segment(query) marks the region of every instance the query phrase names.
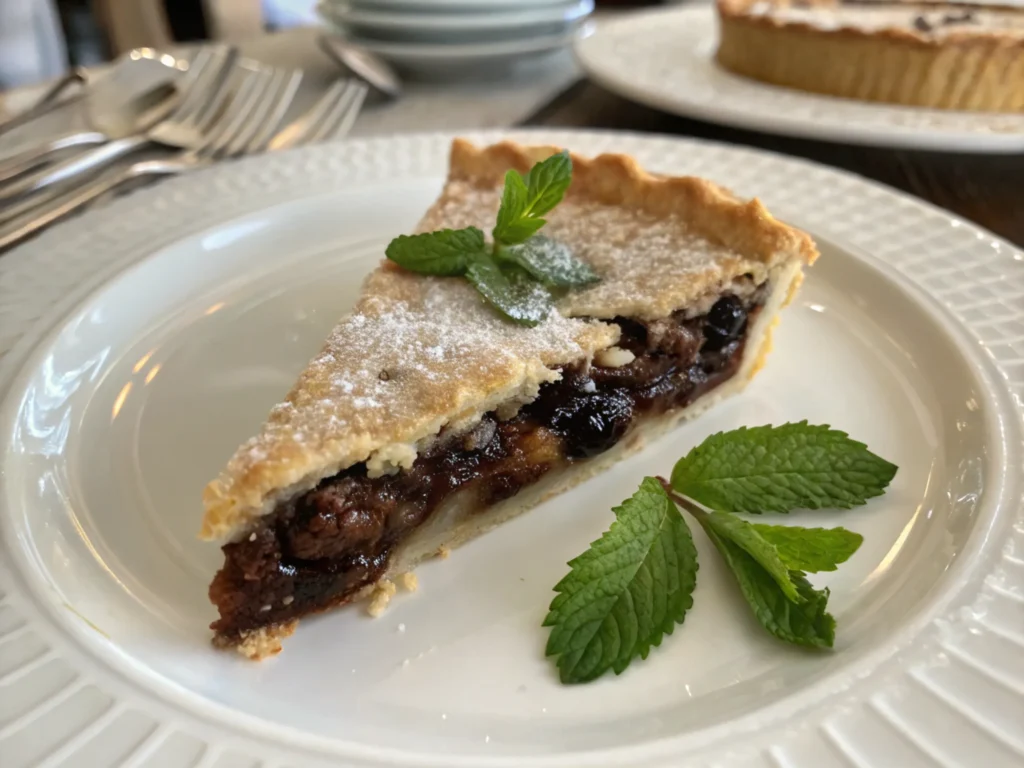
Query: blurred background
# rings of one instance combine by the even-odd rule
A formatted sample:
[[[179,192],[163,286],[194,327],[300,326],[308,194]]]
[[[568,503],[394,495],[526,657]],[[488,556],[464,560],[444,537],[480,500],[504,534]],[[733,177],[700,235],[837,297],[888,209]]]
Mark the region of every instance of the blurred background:
[[[277,31],[327,24],[317,13],[318,0],[0,0],[0,90],[29,85],[56,77],[70,66],[93,66],[112,59],[136,47],[166,48],[178,43],[212,40],[236,43]],[[350,3],[322,3],[328,9],[356,11],[419,12],[428,4],[420,0],[364,0]],[[595,0],[599,10],[664,4],[664,0]],[[543,5],[535,0],[512,0],[494,4],[512,8]],[[387,31],[362,27],[358,30],[383,41],[389,37]],[[448,9],[458,11],[469,4],[459,0],[448,0]],[[551,2],[549,6],[572,7],[572,2]],[[445,1],[433,4],[444,8]]]
[[[0,219],[30,215],[47,172],[8,185],[6,208],[2,180],[26,173],[25,153],[45,152],[45,163],[75,153],[85,134],[106,140],[143,134],[173,120],[165,113],[192,82],[181,77],[195,57],[212,50],[229,50],[238,66],[220,72],[256,73],[289,87],[273,125],[284,126],[350,81],[366,88],[366,96],[338,107],[335,137],[516,127],[622,130],[686,136],[765,149],[843,168],[909,192],[965,216],[1018,243],[1024,243],[1024,220],[1019,203],[1024,175],[1021,115],[947,114],[803,94],[735,77],[713,62],[718,26],[712,0],[0,0],[0,179]],[[222,97],[234,87],[234,80],[194,98]],[[177,82],[175,97],[164,98],[162,80]],[[268,112],[280,92],[259,103]],[[253,122],[263,121],[261,109],[252,109]],[[33,168],[44,162],[32,154]]]

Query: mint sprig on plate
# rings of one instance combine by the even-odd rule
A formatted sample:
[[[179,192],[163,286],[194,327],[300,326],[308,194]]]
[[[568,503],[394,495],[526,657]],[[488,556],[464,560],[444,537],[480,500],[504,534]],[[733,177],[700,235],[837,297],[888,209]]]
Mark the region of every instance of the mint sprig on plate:
[[[635,494],[613,510],[617,518],[607,533],[580,556],[570,562],[571,572],[554,588],[558,594],[543,625],[553,627],[547,645],[546,655],[556,655],[562,682],[589,682],[610,668],[620,674],[636,655],[646,658],[651,646],[659,646],[664,634],[671,634],[676,623],[681,623],[692,604],[692,593],[696,583],[697,555],[688,526],[658,479],[646,477]]]
[[[483,298],[507,318],[526,326],[535,326],[547,317],[554,305],[554,292],[597,282],[599,278],[586,263],[576,258],[565,244],[536,234],[546,223],[544,216],[560,203],[571,181],[572,167],[569,153],[564,151],[536,164],[525,176],[514,170],[507,172],[496,224],[492,231],[493,242],[488,245],[482,231],[474,226],[456,230],[449,229],[395,238],[386,249],[386,257],[409,271],[436,276],[464,276],[475,286]]]
[[[636,493],[614,510],[616,519],[607,533],[570,564],[570,571],[559,583],[544,624],[552,628],[545,653],[555,657],[563,683],[588,682],[611,670],[620,674],[637,655],[642,658],[684,619],[691,606],[698,567],[695,547],[680,508],[692,515],[719,552],[760,624],[779,640],[814,648],[832,648],[835,637],[835,620],[827,611],[828,589],[814,589],[806,574],[834,570],[858,551],[863,537],[844,528],[809,528],[751,523],[735,513],[788,512],[800,508],[850,508],[884,492],[898,469],[840,431],[804,422],[731,431],[712,435],[675,464],[670,481],[646,477]]]
[[[765,426],[714,435],[692,450],[674,466],[671,479],[674,489],[703,505],[720,511],[757,513],[766,512],[784,513],[799,508],[850,508],[882,493],[896,472],[896,467],[868,451],[864,444],[850,439],[847,434],[824,426],[811,426],[805,421],[776,427]]]

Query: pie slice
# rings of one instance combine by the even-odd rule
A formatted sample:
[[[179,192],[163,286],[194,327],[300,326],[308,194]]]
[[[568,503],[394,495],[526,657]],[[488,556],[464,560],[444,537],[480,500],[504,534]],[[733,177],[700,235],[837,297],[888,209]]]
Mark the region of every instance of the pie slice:
[[[995,3],[886,0],[717,0],[721,34],[715,60],[729,71],[764,82],[833,96],[922,107],[975,111],[1024,112],[1024,4],[1010,0]]]
[[[395,588],[388,577],[406,574],[419,562],[461,544],[610,466],[658,434],[742,388],[762,366],[777,313],[792,297],[817,251],[809,236],[774,219],[757,199],[745,202],[706,180],[648,175],[627,155],[603,155],[591,160],[573,156],[573,181],[563,201],[548,215],[544,235],[566,244],[601,276],[601,282],[566,294],[546,320],[531,329],[502,318],[463,278],[421,276],[384,261],[368,278],[353,312],[340,322],[284,401],[273,408],[260,433],[242,446],[204,493],[203,539],[225,539],[225,562],[209,589],[221,617],[212,624],[216,642],[256,659],[277,652],[299,617]],[[482,149],[456,139],[446,186],[419,226],[419,231],[493,225],[507,169],[525,171],[557,149],[502,143]]]

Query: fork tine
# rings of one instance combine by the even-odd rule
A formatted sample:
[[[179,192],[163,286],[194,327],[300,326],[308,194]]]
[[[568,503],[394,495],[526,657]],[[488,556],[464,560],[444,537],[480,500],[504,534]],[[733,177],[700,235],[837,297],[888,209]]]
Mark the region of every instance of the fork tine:
[[[267,105],[276,99],[276,94],[281,76],[281,71],[275,68],[260,69],[260,75],[257,86],[245,106],[245,118],[230,133],[229,137],[217,147],[219,151],[230,156],[235,145],[243,143],[258,129],[260,116],[266,111]]]
[[[338,103],[325,119],[321,125],[309,138],[308,142],[315,142],[344,137],[352,127],[368,91],[366,84],[360,81],[350,81]]]
[[[250,135],[243,146],[238,148],[237,152],[251,153],[265,150],[267,144],[278,128],[293,100],[303,77],[302,70],[281,71],[282,82],[275,101],[269,100],[263,104],[259,115],[255,116],[253,123],[255,129]],[[232,151],[237,148],[232,147]]]
[[[183,109],[188,105],[197,104],[196,92],[194,88],[196,83],[210,65],[214,58],[216,49],[203,47],[189,63],[186,73],[182,79],[181,89],[186,94],[179,109]]]
[[[368,85],[360,79],[353,83],[354,93],[347,112],[329,134],[325,136],[325,140],[340,139],[349,133],[358,117],[370,90]]]
[[[332,85],[305,114],[274,135],[267,144],[267,149],[273,151],[286,149],[304,142],[306,137],[314,127],[318,125],[331,110],[347,88],[347,81],[339,80]]]
[[[262,96],[254,105],[249,117],[241,131],[235,135],[230,143],[225,149],[225,155],[232,156],[242,153],[256,135],[262,133],[265,127],[264,122],[271,110],[277,111],[280,100],[287,95],[286,90],[292,74],[286,70],[272,69],[270,73],[270,80]]]
[[[227,47],[219,53],[212,65],[208,67],[209,75],[204,78],[203,98],[197,110],[183,120],[183,124],[196,130],[201,133],[206,133],[218,118],[231,92],[231,84],[236,67],[239,52],[233,47]]]
[[[215,80],[219,67],[220,58],[222,51],[216,48],[210,49],[204,49],[199,51],[191,63],[183,85],[184,98],[171,115],[174,120],[188,120],[198,113],[207,98]]]
[[[273,76],[265,70],[261,69],[250,71],[238,69],[231,79],[237,80],[237,84],[225,107],[204,134],[204,140],[197,153],[205,157],[214,157],[221,153],[243,127],[251,112],[253,107],[264,94]]]
[[[343,89],[339,92],[337,97],[326,112],[319,120],[311,124],[302,139],[303,144],[316,142],[322,139],[328,127],[335,124],[339,116],[344,114],[351,97],[351,81],[345,81]]]

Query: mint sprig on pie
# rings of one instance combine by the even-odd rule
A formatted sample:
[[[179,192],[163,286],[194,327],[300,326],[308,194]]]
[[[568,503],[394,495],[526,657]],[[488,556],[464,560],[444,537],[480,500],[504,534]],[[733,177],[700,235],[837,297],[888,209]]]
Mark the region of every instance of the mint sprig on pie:
[[[562,199],[571,182],[572,164],[568,152],[563,151],[539,162],[524,176],[514,169],[507,172],[496,224],[492,231],[494,244],[485,245],[483,232],[474,226],[458,230],[446,229],[395,238],[386,249],[386,256],[401,267],[420,274],[440,276],[465,276],[491,305],[510,320],[531,327],[543,321],[554,306],[554,298],[547,288],[571,288],[596,282],[600,279],[587,264],[575,258],[567,245],[535,234],[546,222],[541,216],[552,210]]]
[[[609,154],[591,159],[562,154],[560,147],[525,147],[508,141],[485,148],[455,141],[447,182],[415,231],[391,244],[391,256],[366,278],[360,297],[256,434],[242,444],[205,491],[202,536],[223,543],[224,561],[209,590],[220,617],[212,624],[216,643],[257,659],[276,652],[299,618],[367,597],[375,613],[383,608],[395,580],[425,560],[498,526],[640,449],[647,441],[742,389],[765,362],[771,331],[817,253],[809,236],[773,218],[758,200],[741,200],[706,179],[647,174],[631,157]],[[555,503],[542,514],[559,514]]]
[[[833,647],[836,622],[827,611],[828,589],[816,590],[808,580],[805,572],[832,571],[856,552],[863,537],[843,528],[826,529],[752,524],[732,512],[788,512],[801,507],[850,507],[882,494],[894,476],[897,467],[869,452],[864,445],[831,428],[798,423],[713,434],[675,465],[671,483],[645,477],[638,491],[614,511],[617,518],[607,533],[570,564],[570,573],[558,583],[544,625],[552,627],[546,653],[555,657],[562,682],[588,682],[611,670],[619,675],[637,655],[645,660],[652,646],[657,646],[691,610],[698,566],[696,550],[680,507],[699,523],[726,563],[757,620],[774,636],[786,642],[816,648]],[[718,483],[727,478],[744,483],[742,494],[716,493],[697,498],[711,476]]]

